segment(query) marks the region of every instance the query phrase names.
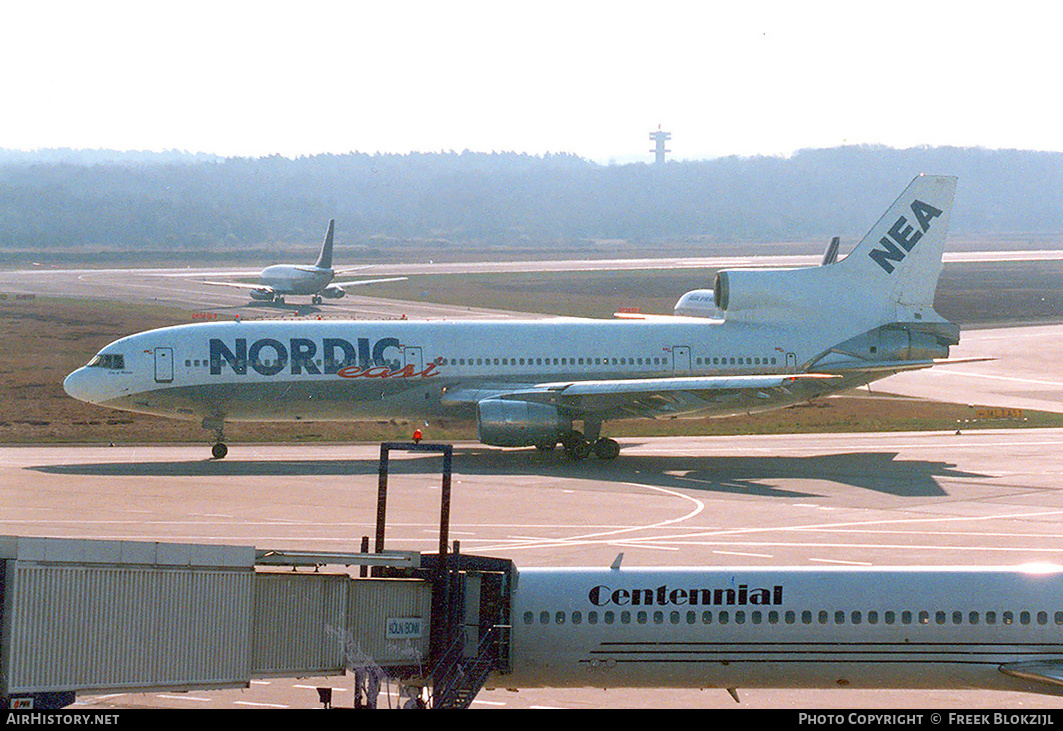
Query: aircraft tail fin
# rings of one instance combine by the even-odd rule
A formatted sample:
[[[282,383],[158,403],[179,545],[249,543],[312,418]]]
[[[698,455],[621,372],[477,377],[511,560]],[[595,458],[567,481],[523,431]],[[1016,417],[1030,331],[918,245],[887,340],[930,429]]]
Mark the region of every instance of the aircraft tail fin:
[[[723,311],[726,319],[753,322],[822,322],[824,317],[862,331],[890,323],[905,322],[945,322],[933,309],[935,289],[942,269],[942,256],[957,182],[955,177],[923,175],[916,177],[848,256],[831,263],[832,253],[829,247],[821,266],[784,270],[726,270],[718,272],[714,292],[717,308]]]
[[[334,232],[334,219],[330,219],[328,226],[326,235],[323,242],[321,251],[315,266],[319,268],[327,269],[332,267]]]
[[[942,268],[942,256],[954,198],[957,179],[951,176],[919,175],[913,181],[847,257],[840,262],[850,276],[863,280],[876,289],[889,291],[888,298],[903,306],[914,307],[932,307],[937,281]]]

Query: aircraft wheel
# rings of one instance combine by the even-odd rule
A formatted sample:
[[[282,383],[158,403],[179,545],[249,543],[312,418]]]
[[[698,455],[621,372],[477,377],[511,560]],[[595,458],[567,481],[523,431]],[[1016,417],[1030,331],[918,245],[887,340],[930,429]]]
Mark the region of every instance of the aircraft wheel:
[[[557,447],[556,443],[545,442],[535,445],[535,448],[540,452],[546,453],[547,452],[551,452]]]
[[[587,457],[590,452],[590,446],[586,440],[582,432],[574,430],[566,434],[562,439],[562,445],[568,457],[575,460],[581,460]]]
[[[212,457],[218,460],[222,459],[226,456],[228,451],[227,447],[224,443],[220,443],[220,442],[213,445],[212,450]]]
[[[593,449],[595,454],[599,459],[607,461],[615,459],[619,456],[620,449],[619,445],[615,440],[607,438],[600,438],[594,444]]]

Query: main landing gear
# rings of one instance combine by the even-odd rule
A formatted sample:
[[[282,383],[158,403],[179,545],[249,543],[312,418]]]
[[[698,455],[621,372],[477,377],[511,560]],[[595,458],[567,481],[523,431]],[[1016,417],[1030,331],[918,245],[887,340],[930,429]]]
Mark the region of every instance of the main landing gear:
[[[601,437],[590,440],[581,432],[573,429],[562,437],[561,444],[566,454],[570,459],[578,461],[585,459],[592,454],[602,461],[610,461],[615,459],[619,456],[620,448],[618,443],[613,439]]]

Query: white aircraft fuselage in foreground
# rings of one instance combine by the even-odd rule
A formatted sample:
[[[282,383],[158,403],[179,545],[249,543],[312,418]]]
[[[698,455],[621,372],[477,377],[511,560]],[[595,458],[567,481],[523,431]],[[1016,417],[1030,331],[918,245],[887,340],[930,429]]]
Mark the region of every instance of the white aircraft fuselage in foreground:
[[[732,270],[719,272],[709,305],[706,289],[686,294],[677,306],[685,315],[612,320],[577,319],[478,321],[266,321],[196,324],[164,328],[126,337],[105,347],[85,366],[67,377],[63,387],[76,398],[125,410],[197,420],[216,432],[215,457],[224,456],[221,429],[225,421],[475,418],[484,444],[552,448],[560,442],[572,456],[616,457],[620,446],[600,434],[603,422],[624,418],[701,418],[769,410],[858,386],[903,370],[932,366],[958,342],[958,328],[934,312],[933,301],[956,183],[953,177],[918,176],[847,258],[821,266],[786,270]]]
[[[1033,566],[1009,568],[718,568],[660,569],[522,568],[518,572],[511,611],[512,673],[495,675],[489,687],[590,687],[983,689],[1063,694],[1063,568]]]

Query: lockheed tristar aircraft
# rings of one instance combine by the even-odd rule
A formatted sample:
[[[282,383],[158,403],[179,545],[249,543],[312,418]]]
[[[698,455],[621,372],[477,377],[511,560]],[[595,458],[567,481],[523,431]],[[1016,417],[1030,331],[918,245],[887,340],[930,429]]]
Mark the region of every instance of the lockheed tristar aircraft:
[[[64,389],[75,398],[124,410],[195,420],[215,433],[214,457],[224,457],[223,424],[229,421],[347,420],[475,418],[480,442],[493,446],[553,448],[560,443],[571,457],[616,458],[620,445],[602,434],[603,422],[636,417],[663,419],[730,416],[778,408],[859,386],[901,371],[934,366],[959,340],[959,328],[934,312],[933,303],[956,184],[955,177],[918,176],[847,257],[807,268],[727,270],[718,272],[710,301],[706,289],[686,294],[676,306],[681,315],[603,320],[573,318],[493,321],[242,321],[174,326],[133,335],[113,342],[65,380]]]
[[[247,289],[252,299],[283,304],[287,295],[298,295],[311,296],[312,304],[321,304],[324,298],[337,299],[347,295],[343,287],[403,280],[407,277],[384,278],[341,282],[333,282],[335,274],[367,268],[360,267],[338,271],[332,268],[334,229],[334,219],[330,219],[318,259],[314,265],[274,265],[267,267],[260,272],[258,285],[233,282],[209,281],[204,283],[209,284]]]

